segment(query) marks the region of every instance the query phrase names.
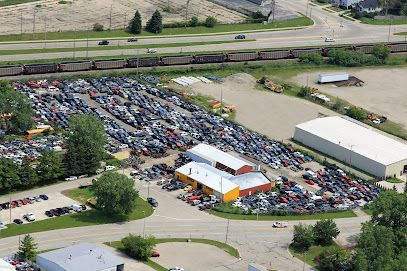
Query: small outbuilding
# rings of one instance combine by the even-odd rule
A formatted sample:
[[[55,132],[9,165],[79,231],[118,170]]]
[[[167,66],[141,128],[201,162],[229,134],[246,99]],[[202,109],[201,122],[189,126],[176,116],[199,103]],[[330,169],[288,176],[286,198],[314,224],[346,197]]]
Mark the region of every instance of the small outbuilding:
[[[257,171],[255,172],[251,172],[244,174],[236,176],[233,176],[230,180],[237,185],[239,185],[240,190],[239,192],[239,196],[241,197],[245,197],[254,194],[259,191],[264,192],[270,191],[273,185],[273,183],[261,172]]]
[[[51,251],[37,255],[36,262],[41,268],[47,271],[124,271],[124,263],[117,257],[97,245],[89,243],[80,243],[67,247]]]
[[[225,171],[233,175],[238,175],[246,173],[256,169],[256,165],[241,158],[232,155],[222,151],[212,146],[205,144],[198,144],[198,145],[190,149],[186,152],[187,156],[193,161],[201,163],[205,163],[223,171]]]

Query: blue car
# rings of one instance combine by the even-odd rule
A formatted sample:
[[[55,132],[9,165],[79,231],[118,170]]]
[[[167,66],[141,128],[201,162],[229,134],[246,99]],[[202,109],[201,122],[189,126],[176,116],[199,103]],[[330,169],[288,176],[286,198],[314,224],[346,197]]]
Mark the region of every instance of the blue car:
[[[49,199],[47,195],[43,194],[38,196],[43,200],[48,200]]]

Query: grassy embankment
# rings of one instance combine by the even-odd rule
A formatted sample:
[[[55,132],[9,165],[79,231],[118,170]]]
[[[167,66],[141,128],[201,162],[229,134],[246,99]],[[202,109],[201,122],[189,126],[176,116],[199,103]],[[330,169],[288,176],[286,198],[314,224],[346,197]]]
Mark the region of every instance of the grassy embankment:
[[[137,35],[130,34],[124,30],[99,31],[75,31],[57,32],[41,33],[34,33],[36,34],[29,33],[4,35],[0,35],[0,42],[23,41],[32,41],[45,39],[50,40],[79,39],[110,39],[134,36],[142,38],[145,37],[182,35],[207,35],[227,32],[234,33],[240,33],[246,31],[254,31],[277,30],[280,28],[302,27],[312,25],[313,21],[306,17],[299,17],[299,18],[277,21],[273,24],[251,23],[225,24],[219,24],[212,28],[204,27],[206,26],[190,27],[168,28],[163,29],[162,33],[156,34],[147,32],[143,30],[141,34]]]
[[[0,3],[0,7],[16,5],[25,3],[34,2],[41,1],[39,0],[1,0]]]
[[[400,25],[407,24],[407,18],[386,19],[375,19],[363,17],[359,19],[362,23],[376,25]]]
[[[289,247],[289,251],[293,256],[306,263],[312,267],[317,268],[315,269],[320,270],[320,268],[318,264],[314,259],[315,259],[315,257],[320,255],[325,251],[332,248],[339,247],[336,243],[332,243],[332,244],[325,246],[311,246],[308,250],[304,252],[302,251],[298,251],[291,246]]]
[[[136,207],[130,215],[126,218],[109,215],[100,210],[93,209],[80,213],[69,214],[62,216],[20,225],[12,224],[6,226],[9,228],[0,231],[0,238],[2,238],[30,233],[46,231],[67,228],[88,226],[112,223],[123,221],[137,220],[149,216],[153,213],[153,209],[147,202],[140,198],[137,198],[136,203]],[[88,198],[92,197],[92,192],[87,188],[77,188],[70,190],[64,191],[63,194],[81,203],[85,203]]]

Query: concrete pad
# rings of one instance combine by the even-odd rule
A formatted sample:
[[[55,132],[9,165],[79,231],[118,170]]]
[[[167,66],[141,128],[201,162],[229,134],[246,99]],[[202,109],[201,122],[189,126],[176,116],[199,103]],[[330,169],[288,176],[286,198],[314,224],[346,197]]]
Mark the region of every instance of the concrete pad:
[[[167,268],[175,267],[176,266],[184,268],[186,270],[205,271],[209,270],[213,271],[230,270],[228,266],[241,260],[231,256],[227,253],[220,249],[211,245],[195,243],[186,243],[165,243],[156,245],[156,249],[160,254],[160,258],[152,258],[152,260]]]

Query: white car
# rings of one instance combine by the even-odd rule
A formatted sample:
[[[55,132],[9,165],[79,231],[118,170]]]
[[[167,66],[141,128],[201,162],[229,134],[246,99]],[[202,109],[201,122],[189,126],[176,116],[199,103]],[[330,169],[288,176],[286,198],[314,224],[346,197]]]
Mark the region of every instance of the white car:
[[[184,271],[184,268],[180,267],[174,267],[167,270],[171,271]]]
[[[151,53],[152,54],[157,53],[157,50],[155,49],[149,49],[148,47],[147,52],[147,53]]]
[[[23,218],[30,222],[35,221],[36,218],[35,217],[32,213],[27,213],[27,214],[23,216]]]
[[[327,37],[325,38],[325,42],[335,42],[337,41],[333,38]]]
[[[103,171],[105,170],[100,168],[96,170],[96,174],[101,174],[99,173],[105,172]]]
[[[65,181],[73,181],[79,179],[75,176],[72,176],[65,178]]]
[[[111,171],[116,169],[116,167],[114,166],[109,165],[105,167],[105,171]]]
[[[287,228],[288,226],[288,222],[280,222],[278,221],[273,223],[273,227],[278,228]]]
[[[373,122],[373,124],[380,124],[381,123],[380,119],[375,119],[371,122]]]

